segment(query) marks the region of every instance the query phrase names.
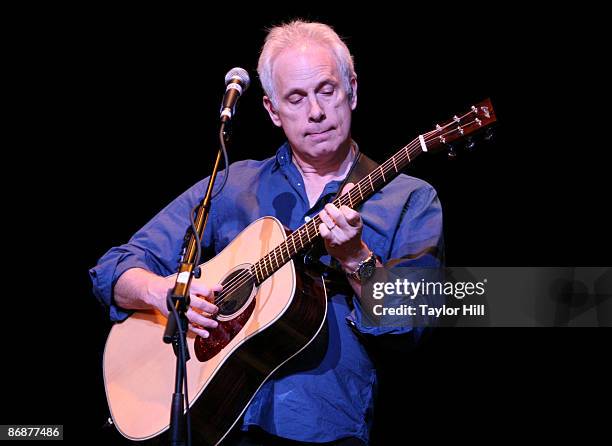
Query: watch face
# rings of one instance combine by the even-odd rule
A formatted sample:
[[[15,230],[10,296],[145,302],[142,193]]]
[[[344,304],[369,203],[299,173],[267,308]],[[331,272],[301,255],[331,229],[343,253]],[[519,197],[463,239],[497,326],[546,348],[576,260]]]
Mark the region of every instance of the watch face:
[[[375,269],[376,262],[374,257],[369,261],[365,262],[361,267],[359,273],[360,279],[363,281],[367,280],[373,276]]]

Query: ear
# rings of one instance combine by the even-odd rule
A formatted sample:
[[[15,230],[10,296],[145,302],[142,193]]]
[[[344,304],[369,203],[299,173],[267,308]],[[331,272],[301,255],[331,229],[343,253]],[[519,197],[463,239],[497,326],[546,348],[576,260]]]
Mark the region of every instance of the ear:
[[[351,110],[355,110],[355,109],[357,105],[357,79],[353,76],[350,81],[351,91],[352,93],[350,103]]]
[[[282,125],[281,120],[278,113],[275,108],[272,102],[268,96],[263,96],[263,105],[269,114],[270,117],[272,121],[277,127],[281,127]]]

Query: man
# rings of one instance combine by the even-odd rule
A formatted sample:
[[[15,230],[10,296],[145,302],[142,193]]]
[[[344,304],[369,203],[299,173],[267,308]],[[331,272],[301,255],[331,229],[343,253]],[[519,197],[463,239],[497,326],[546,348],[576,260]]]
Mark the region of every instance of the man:
[[[297,21],[271,29],[260,56],[258,71],[265,93],[263,104],[274,124],[282,128],[288,140],[273,157],[262,161],[245,160],[232,165],[227,185],[213,203],[210,217],[203,239],[204,255],[209,257],[219,252],[246,226],[261,216],[274,215],[292,231],[318,214],[323,222],[319,228],[327,252],[320,259],[330,277],[342,277],[343,285],[328,290],[328,310],[325,336],[320,336],[309,349],[280,370],[260,389],[245,412],[242,429],[259,431],[253,436],[236,433],[229,439],[237,444],[296,444],[290,441],[342,444],[368,444],[376,379],[375,369],[360,339],[395,338],[412,331],[410,327],[375,327],[364,324],[364,313],[373,303],[361,293],[360,266],[367,263],[379,265],[439,266],[442,249],[442,221],[441,208],[434,189],[424,182],[401,174],[366,203],[360,213],[345,206],[339,209],[329,203],[360,153],[350,134],[351,115],[357,104],[357,79],[348,48],[331,28],[323,24]],[[173,273],[191,209],[203,197],[207,183],[205,178],[176,199],[133,236],[127,244],[111,249],[90,272],[96,296],[109,307],[111,319],[122,320],[133,310],[155,308],[167,315],[165,297],[175,280],[163,278]],[[194,279],[191,288],[191,307],[187,313],[191,330],[206,339],[217,324],[213,317],[218,308],[209,301],[221,286]]]

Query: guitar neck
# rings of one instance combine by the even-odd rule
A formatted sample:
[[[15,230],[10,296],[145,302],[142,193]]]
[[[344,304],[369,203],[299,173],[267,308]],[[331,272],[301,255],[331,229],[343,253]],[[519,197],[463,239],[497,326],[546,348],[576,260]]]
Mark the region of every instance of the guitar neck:
[[[461,139],[481,130],[496,122],[496,118],[491,102],[487,99],[476,106],[472,106],[470,110],[461,116],[454,116],[453,119],[442,125],[437,125],[435,129],[420,136],[398,151],[390,158],[363,178],[348,192],[342,195],[332,202],[339,209],[343,204],[355,210],[363,203],[392,180],[421,153],[437,150],[449,143]],[[271,251],[250,267],[252,276],[256,286],[263,282],[300,252],[311,247],[320,238],[319,225],[323,222],[317,215],[288,236],[286,240]]]
[[[412,143],[404,147],[385,162],[359,181],[355,185],[350,191],[342,195],[332,202],[338,208],[344,205],[356,210],[363,203],[392,180],[413,160],[424,151],[419,139],[415,139]],[[311,247],[320,238],[319,225],[323,222],[318,215],[290,234],[285,241],[263,257],[251,267],[257,285],[263,282],[281,267],[300,252]]]

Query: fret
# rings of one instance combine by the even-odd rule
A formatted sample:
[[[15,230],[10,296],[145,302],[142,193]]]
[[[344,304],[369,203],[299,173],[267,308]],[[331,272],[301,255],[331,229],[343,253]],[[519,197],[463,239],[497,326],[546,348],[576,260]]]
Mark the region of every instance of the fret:
[[[363,193],[361,189],[361,182],[358,182],[357,184],[358,190],[360,194],[361,198],[361,202],[362,201],[364,200]]]
[[[293,244],[294,255],[296,253],[297,253],[298,249],[297,251],[295,243],[295,238],[292,233],[290,237],[290,238]]]
[[[390,159],[392,159],[395,171],[398,172],[397,165],[396,166],[395,156],[394,156]]]
[[[276,271],[275,264],[275,258],[274,251],[269,252],[270,264],[271,274],[272,274]]]
[[[384,182],[386,182],[385,176],[384,175],[384,171],[382,167],[382,165],[379,169],[380,171]]]
[[[408,147],[407,145],[404,149],[409,162],[411,162],[410,156],[409,153]]]
[[[252,264],[252,268],[255,275],[255,279],[258,283],[259,281],[259,276],[257,272],[257,262],[256,262]]]
[[[270,265],[271,272],[272,274],[275,270],[274,267],[274,251],[272,251],[269,253]]]
[[[277,248],[275,248],[272,252],[274,256],[274,259],[276,263],[276,268],[274,269],[278,269],[279,265],[277,254]]]
[[[374,184],[373,186],[372,179],[371,175],[372,174],[368,175],[369,183],[370,181],[370,186],[373,192],[375,191]]]
[[[253,265],[253,267],[255,275],[256,280],[258,283],[261,282],[261,281],[258,275],[257,270],[257,263],[259,262],[255,262]]]

